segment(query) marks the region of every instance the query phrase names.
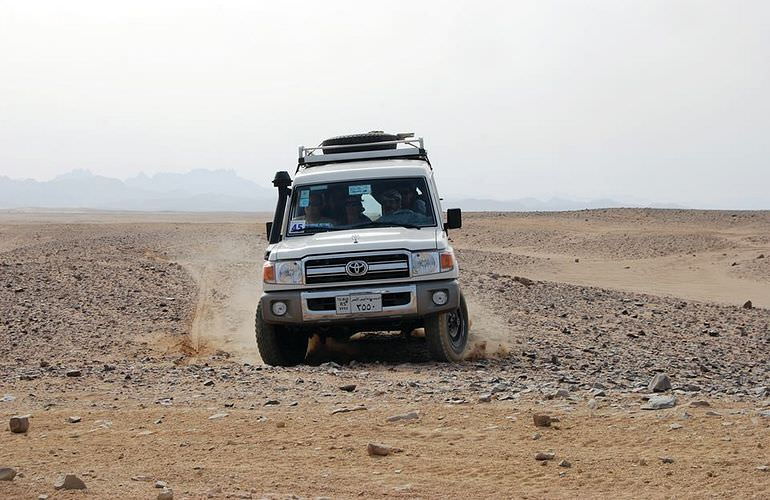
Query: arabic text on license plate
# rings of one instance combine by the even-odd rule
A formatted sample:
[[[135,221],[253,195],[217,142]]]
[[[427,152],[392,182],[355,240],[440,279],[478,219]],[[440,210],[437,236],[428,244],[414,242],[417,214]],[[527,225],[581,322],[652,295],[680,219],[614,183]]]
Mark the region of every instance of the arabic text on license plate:
[[[336,297],[336,312],[339,314],[362,314],[382,311],[382,299],[380,294],[370,294],[368,295],[360,295],[340,296]]]

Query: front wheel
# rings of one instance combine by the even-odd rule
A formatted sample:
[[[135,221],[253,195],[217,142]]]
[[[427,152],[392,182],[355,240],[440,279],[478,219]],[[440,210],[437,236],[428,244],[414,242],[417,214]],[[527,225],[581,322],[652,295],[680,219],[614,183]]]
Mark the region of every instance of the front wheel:
[[[425,332],[430,353],[432,358],[437,361],[459,362],[463,359],[468,344],[469,330],[468,310],[465,299],[461,293],[459,307],[454,310],[443,312],[430,317],[425,322]]]
[[[264,363],[274,366],[294,366],[302,363],[305,359],[308,343],[308,339],[306,335],[289,331],[284,327],[264,322],[261,302],[257,309],[255,323],[256,340],[260,355]]]

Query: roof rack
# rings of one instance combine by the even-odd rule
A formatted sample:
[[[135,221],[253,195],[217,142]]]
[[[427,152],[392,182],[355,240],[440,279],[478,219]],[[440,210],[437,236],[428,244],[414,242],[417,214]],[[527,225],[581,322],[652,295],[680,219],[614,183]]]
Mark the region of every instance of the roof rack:
[[[339,145],[331,145],[312,147],[298,146],[298,163],[297,172],[302,167],[307,168],[324,164],[368,160],[397,159],[416,159],[425,161],[430,165],[422,136],[416,139],[412,133],[397,134],[399,140]],[[322,153],[329,150],[351,148],[351,146],[364,147],[390,146],[390,149],[380,149],[365,151],[338,153]]]

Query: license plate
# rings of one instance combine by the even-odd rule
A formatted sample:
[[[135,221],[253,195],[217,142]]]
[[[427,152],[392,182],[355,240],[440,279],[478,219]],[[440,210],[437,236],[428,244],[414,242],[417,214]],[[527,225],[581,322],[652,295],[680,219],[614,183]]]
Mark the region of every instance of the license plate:
[[[371,294],[367,295],[336,296],[336,314],[362,314],[378,312],[382,312],[382,298],[380,294]]]

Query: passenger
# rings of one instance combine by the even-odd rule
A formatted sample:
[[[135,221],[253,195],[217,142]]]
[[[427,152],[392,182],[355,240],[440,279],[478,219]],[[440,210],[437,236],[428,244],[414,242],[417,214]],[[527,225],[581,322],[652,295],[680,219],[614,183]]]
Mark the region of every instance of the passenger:
[[[305,208],[305,224],[329,224],[333,225],[336,222],[332,219],[322,215],[324,206],[322,193],[318,191],[311,191],[309,197],[309,203]]]
[[[345,202],[345,218],[343,221],[343,225],[351,225],[371,222],[371,219],[364,215],[364,207],[360,196],[354,196],[348,196]]]
[[[425,201],[419,198],[418,197],[418,193],[413,185],[401,185],[398,189],[401,196],[401,202],[402,208],[408,209],[420,214],[425,215],[427,214],[427,209]]]

